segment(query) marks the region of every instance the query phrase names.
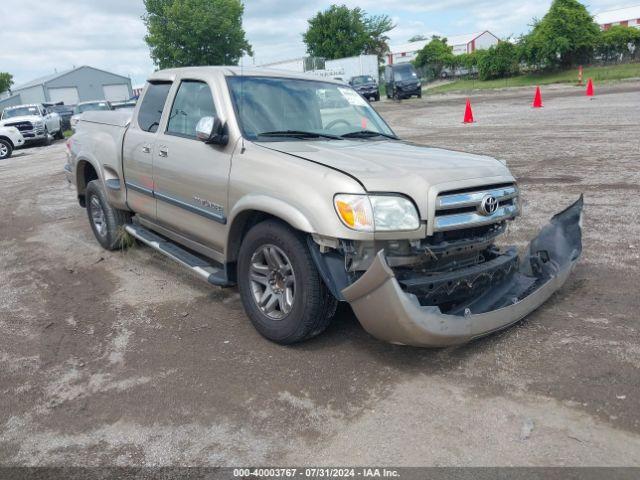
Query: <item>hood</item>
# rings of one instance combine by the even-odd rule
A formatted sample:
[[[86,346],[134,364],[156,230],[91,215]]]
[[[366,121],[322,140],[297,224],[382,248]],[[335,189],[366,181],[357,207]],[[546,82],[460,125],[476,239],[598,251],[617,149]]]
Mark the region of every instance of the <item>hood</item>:
[[[495,183],[515,181],[505,164],[491,157],[412,144],[404,141],[341,140],[307,142],[299,141],[259,143],[264,147],[284,153],[295,155],[343,172],[357,179],[368,192],[392,192],[407,195],[415,201],[423,218],[427,218],[427,200],[429,190],[433,187],[440,191],[479,186]]]
[[[376,88],[377,86],[378,85],[374,82],[371,82],[367,83],[361,84],[352,87],[356,90],[361,89],[365,89]]]
[[[0,121],[0,125],[4,126],[8,123],[30,122],[34,123],[39,122],[43,122],[42,117],[35,115],[29,115],[27,116],[21,116],[13,117]]]

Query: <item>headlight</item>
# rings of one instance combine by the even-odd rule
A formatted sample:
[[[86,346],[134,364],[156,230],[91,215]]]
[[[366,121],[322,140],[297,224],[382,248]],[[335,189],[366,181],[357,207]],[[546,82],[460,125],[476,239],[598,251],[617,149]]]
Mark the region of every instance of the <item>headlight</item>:
[[[37,127],[44,127],[44,122],[40,121],[37,121],[33,124]]]
[[[346,226],[352,229],[365,232],[380,231],[407,231],[419,229],[420,220],[416,209],[410,200],[404,197],[388,195],[355,195],[339,194],[334,199],[334,204],[339,217]]]
[[[416,209],[412,203],[407,198],[395,196],[369,196],[373,208],[375,231],[398,231],[415,230],[419,228],[420,222]]]
[[[339,216],[343,223],[348,227],[355,230],[367,232],[373,232],[374,228],[372,207],[368,196],[364,195],[353,195],[341,194],[334,197],[334,205]]]

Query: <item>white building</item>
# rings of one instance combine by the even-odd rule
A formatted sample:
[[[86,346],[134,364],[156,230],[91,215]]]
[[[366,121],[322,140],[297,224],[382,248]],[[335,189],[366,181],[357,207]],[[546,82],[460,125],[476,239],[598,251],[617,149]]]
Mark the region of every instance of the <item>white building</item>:
[[[73,69],[60,72],[36,79],[24,84],[13,87],[0,101],[0,111],[9,106],[31,103],[40,103],[49,102],[54,103],[62,101],[67,105],[74,105],[83,101],[106,99],[112,101],[126,100],[132,97],[131,80],[126,77],[89,66],[82,66]]]
[[[640,29],[640,5],[634,6],[603,12],[595,15],[594,19],[603,30],[607,30],[613,26],[619,25],[632,27]]]
[[[315,59],[310,57],[304,57],[259,65],[259,67],[282,70],[292,71],[327,78],[341,78],[346,81],[355,76],[368,75],[378,79],[378,59],[376,55],[362,55],[358,56],[332,60]]]
[[[459,55],[465,53],[471,53],[477,50],[487,49],[498,44],[499,38],[488,31],[483,31],[469,34],[446,37],[448,45],[453,47],[453,55]],[[431,39],[418,41],[390,47],[390,52],[387,56],[386,61],[387,64],[405,63],[413,61],[421,49],[432,40]]]

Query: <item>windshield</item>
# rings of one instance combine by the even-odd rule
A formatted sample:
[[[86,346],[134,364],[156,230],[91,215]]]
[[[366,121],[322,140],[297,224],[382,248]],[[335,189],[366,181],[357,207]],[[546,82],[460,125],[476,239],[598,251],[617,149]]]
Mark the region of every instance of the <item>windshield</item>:
[[[410,67],[406,67],[404,68],[400,68],[394,69],[394,79],[397,81],[403,81],[407,80],[416,79],[417,81],[417,75],[414,69]]]
[[[274,137],[261,136],[262,133],[285,132],[310,132],[330,138],[362,131],[389,136],[395,136],[393,132],[373,108],[356,92],[349,86],[319,81],[269,77],[236,76],[228,78],[232,99],[244,136],[251,139],[269,140]]]
[[[92,103],[77,105],[75,108],[75,114],[83,113],[88,111],[111,110],[106,102],[95,102],[97,103]]]
[[[20,107],[8,109],[5,109],[2,115],[2,118],[5,119],[22,116],[27,116],[34,115],[39,116],[40,114],[38,108],[35,106],[30,106],[26,107]]]
[[[353,78],[352,79],[352,85],[355,86],[361,85],[369,83],[375,83],[373,78],[370,76],[358,76]]]

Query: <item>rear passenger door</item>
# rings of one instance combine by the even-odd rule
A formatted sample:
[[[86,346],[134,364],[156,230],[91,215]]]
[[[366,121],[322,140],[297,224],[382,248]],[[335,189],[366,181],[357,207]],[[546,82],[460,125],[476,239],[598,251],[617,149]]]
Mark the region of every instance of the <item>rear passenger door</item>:
[[[171,107],[164,130],[158,139],[157,150],[154,156],[154,169],[155,195],[157,202],[157,221],[163,225],[219,252],[223,251],[226,227],[227,199],[227,188],[231,159],[232,146],[208,145],[196,138],[196,126],[203,117],[219,115],[219,110],[216,106],[212,89],[208,83],[203,80],[190,78],[181,80]]]
[[[172,83],[168,82],[149,83],[142,100],[137,114],[126,133],[123,149],[125,183],[127,188],[127,201],[130,208],[134,211],[154,221],[156,217],[156,202],[154,197],[153,162],[157,139],[162,115]]]

